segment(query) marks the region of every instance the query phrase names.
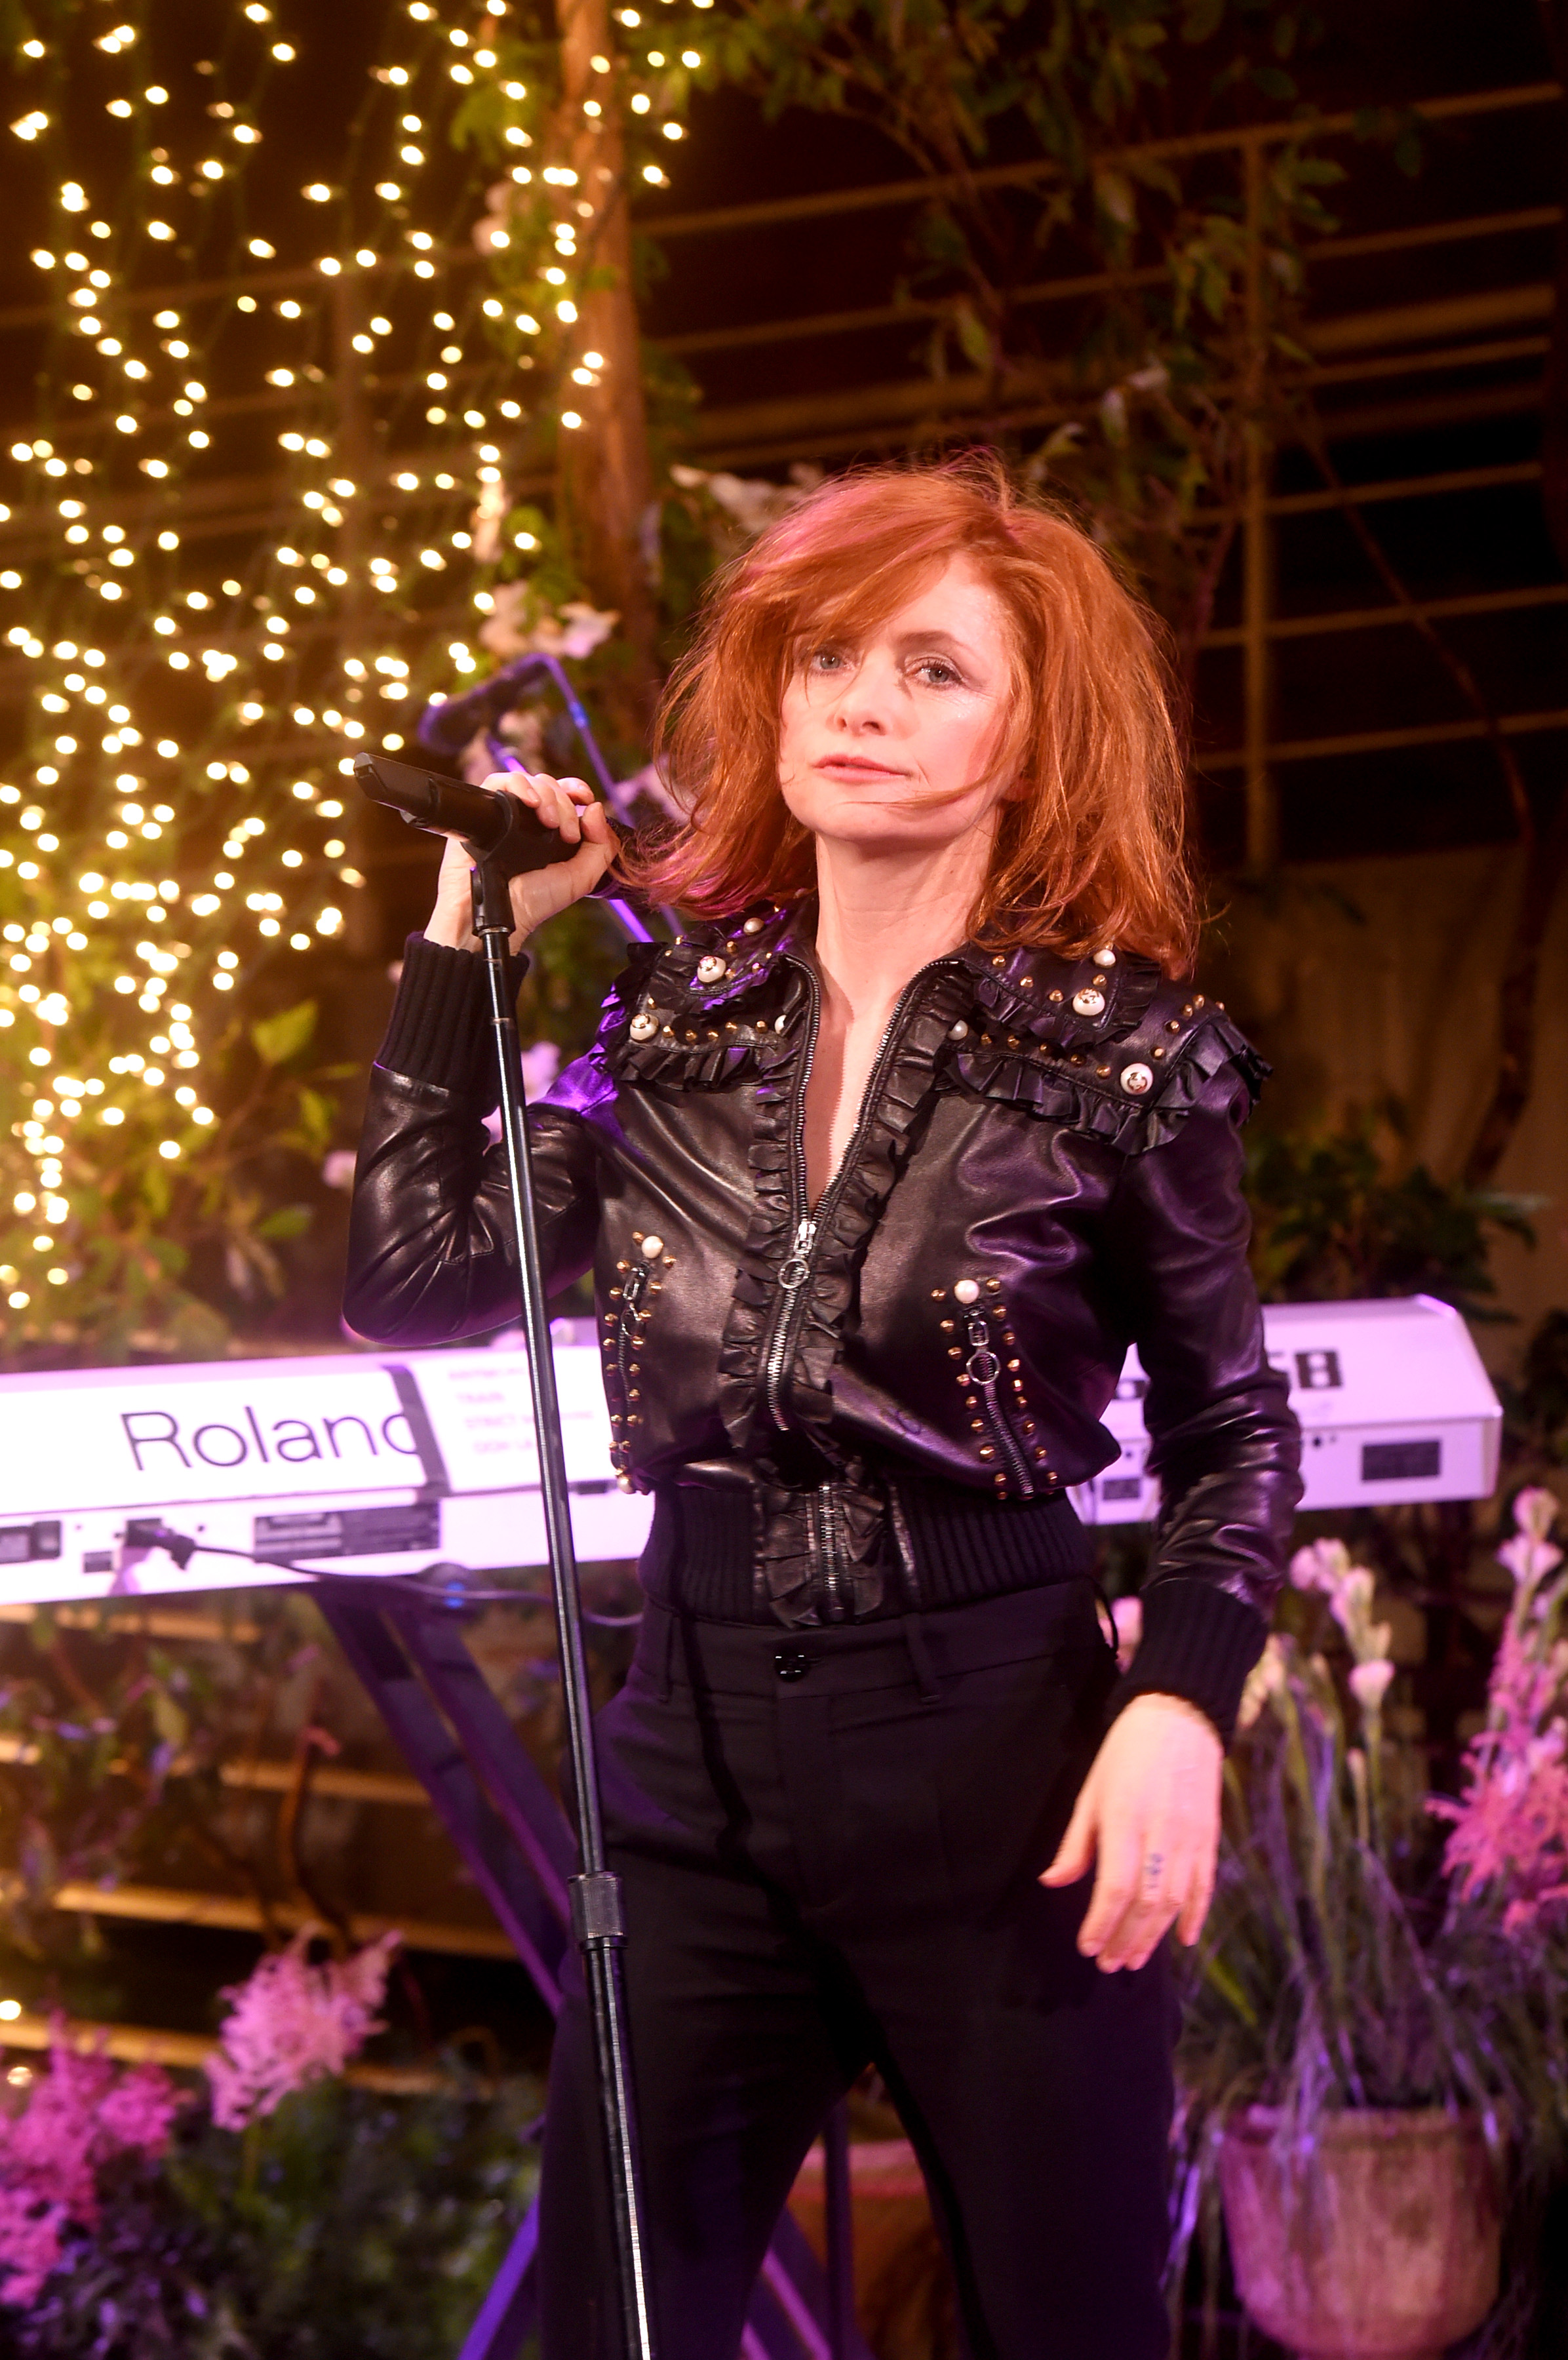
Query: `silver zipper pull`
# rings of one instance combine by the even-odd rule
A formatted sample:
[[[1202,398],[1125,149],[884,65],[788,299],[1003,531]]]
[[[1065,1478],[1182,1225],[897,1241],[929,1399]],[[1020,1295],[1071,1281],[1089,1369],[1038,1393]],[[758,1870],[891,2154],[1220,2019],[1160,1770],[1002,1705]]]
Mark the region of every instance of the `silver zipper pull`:
[[[779,1283],[782,1288],[792,1292],[804,1283],[810,1273],[810,1255],[816,1231],[815,1220],[808,1217],[799,1222],[790,1251],[780,1270]]]

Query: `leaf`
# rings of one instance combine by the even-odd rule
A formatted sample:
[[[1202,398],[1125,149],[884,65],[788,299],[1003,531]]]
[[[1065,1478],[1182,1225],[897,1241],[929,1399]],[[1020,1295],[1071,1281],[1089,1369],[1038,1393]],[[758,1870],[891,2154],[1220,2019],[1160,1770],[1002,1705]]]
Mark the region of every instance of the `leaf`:
[[[1124,172],[1103,169],[1096,173],[1094,182],[1095,200],[1101,211],[1122,227],[1130,231],[1136,227],[1137,217],[1136,202],[1132,183]]]
[[[273,1240],[286,1240],[301,1235],[310,1226],[313,1217],[312,1207],[302,1204],[294,1204],[276,1208],[254,1225],[253,1235]]]
[[[307,1086],[300,1086],[299,1095],[299,1126],[307,1153],[316,1158],[325,1151],[330,1140],[335,1111],[333,1102],[323,1094]]]
[[[1225,0],[1191,0],[1181,27],[1181,38],[1184,43],[1195,45],[1209,40],[1219,28],[1225,15]]]
[[[303,1050],[314,1032],[317,1018],[317,1004],[309,1000],[273,1017],[255,1022],[250,1028],[251,1041],[266,1065],[276,1065],[288,1063]]]
[[[154,1689],[150,1703],[151,1714],[157,1733],[164,1744],[177,1750],[184,1745],[190,1732],[189,1716],[164,1688]]]
[[[990,341],[984,324],[969,305],[962,304],[955,309],[954,324],[960,345],[965,355],[978,369],[989,369],[993,359]]]
[[[1220,1956],[1214,1955],[1206,1960],[1203,1969],[1204,1977],[1221,1995],[1233,2010],[1250,2029],[1258,2029],[1258,2017],[1236,1975]]]

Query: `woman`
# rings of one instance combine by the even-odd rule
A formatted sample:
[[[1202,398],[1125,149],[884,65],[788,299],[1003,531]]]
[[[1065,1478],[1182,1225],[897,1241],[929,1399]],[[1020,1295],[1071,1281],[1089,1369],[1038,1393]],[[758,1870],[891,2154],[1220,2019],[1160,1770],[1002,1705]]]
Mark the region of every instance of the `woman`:
[[[628,1988],[660,2347],[666,2360],[735,2360],[749,2288],[800,2159],[831,2103],[874,2060],[925,2167],[975,2360],[1159,2360],[1172,2012],[1163,1937],[1196,1940],[1214,1874],[1221,1754],[1266,1627],[1298,1486],[1298,1440],[1248,1279],[1237,1132],[1263,1069],[1219,1010],[1181,981],[1193,928],[1181,848],[1179,756],[1151,626],[1085,535],[974,462],[829,482],[723,576],[668,704],[666,738],[691,825],[632,873],[697,919],[676,945],[639,952],[610,996],[596,1043],[529,1115],[551,1284],[593,1270],[617,1472],[656,1498],[635,1667],[599,1724],[609,1854],[626,1886]],[[516,1310],[502,1168],[481,1127],[495,1095],[463,855],[451,849],[426,936],[413,940],[372,1090],[354,1210],[347,1316],[367,1337],[430,1343],[492,1328]],[[615,2350],[586,2026],[574,1995],[552,2062],[540,2219],[547,2360]],[[1099,1420],[1133,1341],[1148,1376],[1147,1419],[1164,1499],[1136,1666],[1118,1685],[1068,1492],[1116,1456]],[[614,854],[604,814],[580,781],[532,777],[508,785],[577,851],[512,888],[519,938],[600,880]]]

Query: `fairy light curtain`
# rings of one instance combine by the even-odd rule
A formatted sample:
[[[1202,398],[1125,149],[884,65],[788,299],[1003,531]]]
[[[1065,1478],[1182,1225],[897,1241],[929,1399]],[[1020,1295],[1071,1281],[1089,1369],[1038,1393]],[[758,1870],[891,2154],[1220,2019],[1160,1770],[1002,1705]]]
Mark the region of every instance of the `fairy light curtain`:
[[[341,781],[358,742],[402,743],[423,689],[481,667],[477,639],[504,585],[511,614],[553,580],[549,508],[528,504],[607,366],[578,325],[607,191],[583,164],[584,135],[614,127],[632,188],[668,187],[713,0],[616,9],[591,61],[591,94],[564,100],[555,17],[498,1],[390,8],[335,180],[299,180],[289,134],[307,81],[345,35],[332,11],[298,7],[284,25],[261,0],[213,14],[212,54],[153,78],[180,31],[155,0],[118,16],[103,0],[79,0],[36,17],[17,59],[18,111],[4,133],[17,215],[49,224],[31,257],[49,337],[34,424],[10,446],[0,533],[0,623],[25,715],[0,789],[0,1055],[14,1088],[0,1142],[0,1287],[13,1337],[49,1336],[83,1291],[130,1284],[147,1230],[116,1213],[126,1187],[223,1185],[223,1058],[249,986],[276,1006],[275,969],[339,934],[361,889]],[[224,486],[247,467],[263,515],[236,520]],[[275,454],[255,477],[258,421]]]

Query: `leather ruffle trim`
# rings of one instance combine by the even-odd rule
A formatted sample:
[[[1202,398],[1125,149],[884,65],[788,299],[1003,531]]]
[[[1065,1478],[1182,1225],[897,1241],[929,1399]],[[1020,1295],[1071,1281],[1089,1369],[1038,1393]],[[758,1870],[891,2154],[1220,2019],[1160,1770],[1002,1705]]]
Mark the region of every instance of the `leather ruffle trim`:
[[[1097,1138],[1124,1154],[1142,1153],[1173,1138],[1202,1098],[1208,1083],[1229,1065],[1247,1088],[1250,1109],[1270,1067],[1225,1018],[1214,1016],[1190,1036],[1157,1082],[1155,1098],[1138,1100],[1085,1076],[1062,1060],[982,1044],[956,1050],[939,1077],[939,1087],[962,1086],[990,1099],[1013,1105],[1076,1133]]]
[[[916,1120],[931,1098],[938,1065],[954,1019],[973,1000],[973,987],[960,972],[936,980],[922,1009],[908,1021],[898,1055],[884,1076],[853,1163],[845,1162],[844,1181],[831,1183],[819,1209],[812,1273],[805,1300],[785,1314],[796,1326],[788,1370],[792,1426],[804,1426],[830,1463],[835,1459],[826,1434],[833,1415],[832,1375],[842,1349],[844,1318],[853,1303],[857,1267],[884,1204],[909,1153]],[[749,1156],[757,1203],[735,1289],[718,1363],[720,1412],[735,1450],[752,1455],[768,1439],[761,1364],[779,1303],[777,1274],[790,1246],[796,1215],[790,1185],[790,1113],[806,1043],[806,1027],[793,1027],[794,1055],[757,1087],[756,1129]]]

